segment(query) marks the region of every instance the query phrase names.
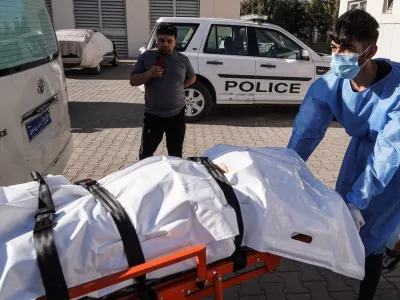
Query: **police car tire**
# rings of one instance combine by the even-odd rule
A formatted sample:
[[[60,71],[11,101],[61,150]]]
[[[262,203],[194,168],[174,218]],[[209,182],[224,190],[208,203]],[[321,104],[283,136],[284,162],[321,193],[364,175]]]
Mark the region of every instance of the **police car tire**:
[[[198,122],[206,117],[209,113],[211,109],[212,105],[212,97],[210,92],[206,85],[205,85],[201,82],[197,81],[187,89],[194,89],[202,95],[204,99],[204,107],[202,111],[198,114],[194,116],[185,116],[186,122],[189,123],[193,123]]]

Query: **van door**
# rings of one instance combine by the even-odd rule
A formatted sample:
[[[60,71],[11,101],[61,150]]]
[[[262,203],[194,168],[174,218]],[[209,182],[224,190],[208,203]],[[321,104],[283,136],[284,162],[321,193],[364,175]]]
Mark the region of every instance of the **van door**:
[[[30,172],[35,170],[43,174],[51,173],[58,174],[62,172],[72,152],[72,144],[65,78],[55,34],[44,0],[32,0],[28,2],[0,0],[0,45],[0,131],[6,131],[0,141],[0,186],[31,181]]]
[[[314,80],[314,74],[315,70],[313,61],[309,57],[307,61],[302,56],[303,49],[287,35],[279,31],[273,29],[260,27],[253,27],[257,41],[258,49],[258,53],[256,57],[256,73],[257,77],[256,82],[255,103],[261,103],[265,102],[274,103],[298,103],[302,101],[309,88]]]
[[[213,85],[216,92],[217,103],[221,104],[236,103],[252,103],[254,99],[255,83],[255,57],[249,55],[247,27],[238,25],[212,24],[209,30],[208,35],[203,47],[198,56],[199,71],[201,75],[207,78]]]

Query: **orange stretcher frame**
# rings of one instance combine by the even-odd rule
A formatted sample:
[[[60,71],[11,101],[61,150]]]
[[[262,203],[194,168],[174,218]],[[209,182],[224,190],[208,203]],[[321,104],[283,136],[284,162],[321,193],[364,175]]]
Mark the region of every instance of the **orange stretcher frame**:
[[[230,287],[259,276],[267,272],[271,273],[275,272],[279,265],[282,258],[273,254],[257,252],[253,250],[246,251],[247,261],[247,267],[255,265],[259,263],[265,263],[261,267],[257,267],[249,271],[239,274],[227,280],[222,280],[222,276],[229,274],[234,272],[233,262],[227,259],[210,265],[206,265],[206,250],[205,246],[197,246],[166,256],[150,261],[127,270],[115,273],[86,283],[70,288],[69,293],[70,299],[84,296],[90,293],[140,276],[151,272],[180,262],[192,258],[196,258],[196,271],[175,279],[171,279],[152,288],[157,294],[159,300],[191,300],[200,299],[213,294],[216,300],[223,300],[223,289]],[[130,295],[125,295],[117,299],[120,300],[135,300],[140,299],[138,293],[133,293]],[[309,237],[302,235],[297,235],[294,239],[307,243],[311,242]],[[42,300],[47,298],[44,296],[37,299]]]

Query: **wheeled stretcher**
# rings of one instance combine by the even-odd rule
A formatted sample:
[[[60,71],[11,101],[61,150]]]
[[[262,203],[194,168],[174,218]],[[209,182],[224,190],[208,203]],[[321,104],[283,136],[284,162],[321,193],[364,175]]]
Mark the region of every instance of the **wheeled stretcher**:
[[[246,250],[239,246],[242,242],[243,234],[243,222],[238,202],[232,188],[223,176],[222,171],[207,158],[191,158],[191,160],[201,163],[218,183],[230,205],[235,209],[239,225],[239,234],[236,239],[237,247],[231,258],[207,265],[206,254],[206,247],[202,245],[193,247],[158,259],[135,266],[125,271],[120,272],[68,289],[68,297],[66,293],[66,287],[59,287],[65,283],[59,278],[53,282],[43,282],[47,292],[54,299],[58,298],[58,291],[65,294],[61,298],[73,299],[131,279],[137,280],[136,288],[125,288],[110,295],[106,295],[104,299],[141,299],[145,300],[172,299],[199,299],[212,293],[216,299],[223,299],[223,288],[231,286],[268,272],[274,272],[278,267],[281,257],[265,253],[260,253],[250,249]],[[88,179],[75,183],[85,187],[106,207],[112,215],[117,226],[123,242],[127,258],[131,265],[137,264],[140,259],[144,260],[135,229],[126,224],[129,218],[115,198],[95,181]],[[35,239],[35,243],[41,243],[40,238],[46,238],[46,244],[36,250],[38,255],[42,252],[49,252],[51,260],[57,260],[57,252],[54,246],[47,244],[49,240],[48,236],[51,231],[49,227],[51,220],[48,214],[49,210],[53,210],[50,192],[43,178],[35,172],[32,177],[41,183],[39,197],[45,204],[38,212],[36,226],[48,231]],[[181,272],[153,282],[154,287],[150,286],[144,279],[145,274],[192,258],[196,258],[196,270],[192,271]],[[265,265],[239,275],[225,281],[222,280],[223,276],[261,263]],[[41,270],[42,280],[53,280],[47,266],[43,266]],[[293,238],[303,242],[311,242],[311,237],[298,235]],[[62,275],[61,266],[51,269]],[[130,243],[129,239],[134,239],[134,243]],[[37,225],[44,222],[45,226]],[[44,264],[43,260],[38,264]],[[133,261],[140,256],[139,260]]]
[[[0,228],[0,299],[38,299],[44,295],[48,300],[87,299],[198,299],[213,294],[221,300],[222,289],[277,269],[282,257],[316,265],[353,278],[362,279],[364,261],[362,244],[349,211],[339,195],[314,178],[305,165],[294,152],[283,149],[235,147],[222,145],[212,148],[201,157],[185,159],[165,157],[153,157],[107,176],[99,181],[85,180],[73,184],[62,176],[49,176],[45,178],[33,172],[34,182],[0,189],[0,221],[6,225]],[[223,172],[217,167],[223,163],[229,171]],[[249,272],[246,267],[254,266]]]
[[[275,272],[281,262],[281,257],[267,253],[261,253],[250,249],[244,250],[246,258],[246,268],[256,266],[251,270],[238,274],[223,281],[223,276],[234,273],[234,262],[228,259],[208,265],[206,265],[206,248],[203,246],[195,246],[195,247],[169,255],[117,273],[89,282],[74,287],[69,289],[69,295],[71,299],[81,297],[87,294],[121,282],[141,276],[147,273],[184,260],[192,258],[196,258],[197,266],[195,270],[178,274],[163,279],[151,281],[149,285],[156,296],[154,299],[165,300],[201,299],[212,294],[216,300],[223,300],[223,289],[228,288],[232,286],[262,275],[268,272],[271,273]],[[117,292],[104,299],[127,300],[133,300],[140,299],[140,292],[131,287]],[[306,242],[310,237],[300,235],[296,239]],[[43,300],[47,297],[42,297],[38,300]]]

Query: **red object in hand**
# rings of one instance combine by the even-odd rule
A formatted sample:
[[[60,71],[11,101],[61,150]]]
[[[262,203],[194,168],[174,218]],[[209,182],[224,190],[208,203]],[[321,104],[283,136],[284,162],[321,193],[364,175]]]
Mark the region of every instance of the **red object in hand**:
[[[156,61],[156,66],[157,66],[163,69],[165,68],[165,58],[162,56],[157,56]]]

